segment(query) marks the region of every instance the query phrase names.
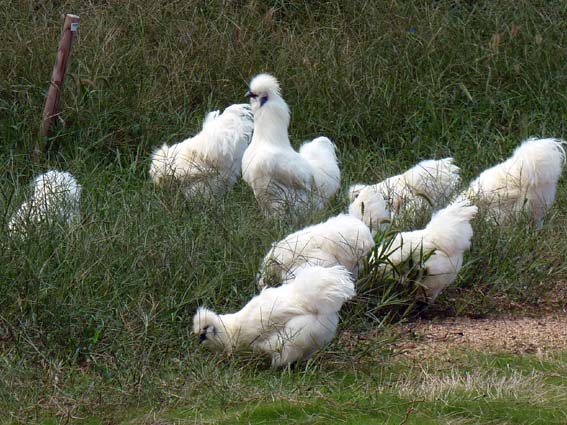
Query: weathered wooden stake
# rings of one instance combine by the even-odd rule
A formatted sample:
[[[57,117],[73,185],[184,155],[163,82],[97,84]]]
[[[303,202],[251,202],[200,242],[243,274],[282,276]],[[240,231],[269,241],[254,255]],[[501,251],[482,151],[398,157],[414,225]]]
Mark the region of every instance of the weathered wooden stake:
[[[50,134],[52,126],[53,120],[59,113],[59,101],[71,53],[72,42],[78,28],[80,19],[78,15],[67,14],[65,20],[55,63],[52,74],[51,81],[47,97],[45,103],[39,137],[34,149],[33,156],[33,162],[38,164],[45,150],[46,139]]]

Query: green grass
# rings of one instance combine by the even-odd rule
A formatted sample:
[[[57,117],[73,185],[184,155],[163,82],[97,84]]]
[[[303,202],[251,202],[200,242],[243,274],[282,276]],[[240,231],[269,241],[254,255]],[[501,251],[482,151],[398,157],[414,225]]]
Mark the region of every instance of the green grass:
[[[189,202],[173,190],[156,191],[147,175],[151,150],[162,142],[175,142],[197,131],[206,112],[244,100],[247,83],[254,74],[265,71],[277,76],[293,113],[290,134],[293,144],[323,133],[336,142],[343,172],[343,192],[351,182],[375,182],[430,157],[454,156],[466,183],[482,170],[507,157],[521,140],[531,135],[565,137],[567,68],[567,5],[558,1],[421,1],[417,2],[259,1],[212,2],[118,1],[100,2],[70,1],[18,2],[0,0],[0,312],[0,419],[7,423],[64,422],[84,417],[85,423],[146,422],[275,423],[287,415],[289,422],[402,423],[464,423],[565,423],[564,384],[551,376],[565,365],[562,355],[549,362],[556,372],[533,378],[550,394],[534,400],[528,390],[491,399],[474,390],[459,390],[439,400],[425,400],[425,394],[400,395],[395,384],[422,376],[414,366],[396,364],[384,351],[382,338],[360,348],[345,349],[336,342],[305,366],[293,371],[270,371],[263,360],[246,356],[228,359],[201,351],[190,331],[191,317],[199,304],[224,312],[239,309],[255,292],[254,280],[260,261],[272,243],[307,224],[321,221],[345,208],[346,198],[338,195],[327,209],[299,220],[267,220],[258,209],[250,189],[241,181],[225,198]],[[555,282],[566,280],[567,193],[562,179],[556,205],[538,234],[523,224],[497,228],[476,220],[473,246],[457,283],[439,298],[438,305],[462,315],[484,315],[499,311],[502,297],[533,306]],[[25,243],[9,238],[4,231],[10,216],[29,193],[30,178],[52,166],[72,172],[84,186],[82,226],[67,235],[55,229],[36,229]],[[29,156],[38,137],[40,119],[60,33],[63,12],[81,15],[80,35],[75,43],[62,100],[62,119],[48,143],[48,152],[42,165],[32,165]],[[378,302],[363,297],[344,311],[340,329],[355,333],[386,325],[400,298],[389,298],[388,287]],[[455,367],[459,374],[465,367],[493,370],[495,376],[512,373],[494,359],[473,359]],[[529,379],[543,367],[532,359],[506,359]]]
[[[123,396],[109,388],[102,388],[100,393],[90,394],[87,381],[76,375],[68,385],[72,390],[72,396],[63,393],[43,395],[56,407],[52,423],[74,416],[92,424],[115,423],[125,424],[162,423],[274,424],[283,422],[322,424],[327,423],[362,424],[385,423],[390,424],[480,423],[555,424],[564,423],[567,414],[565,390],[565,354],[548,356],[540,360],[534,355],[513,356],[503,355],[455,354],[451,362],[437,362],[430,360],[418,364],[405,360],[381,360],[367,357],[355,365],[326,356],[331,365],[323,366],[312,363],[300,371],[260,372],[253,367],[244,367],[237,359],[222,363],[223,370],[218,369],[218,364],[202,369],[182,367],[184,374],[168,381],[167,387],[161,387],[161,398],[154,393],[140,403],[120,403]],[[89,403],[90,413],[81,415],[76,403]],[[44,423],[50,423],[49,415],[43,410]]]
[[[564,394],[565,356],[556,356],[540,361],[532,357],[478,356],[457,357],[455,362],[446,365],[427,362],[421,365],[412,365],[405,362],[358,364],[356,373],[340,367],[332,372],[324,370],[307,371],[298,376],[276,376],[267,378],[278,381],[278,389],[270,385],[252,385],[255,391],[251,396],[247,394],[233,405],[222,406],[210,412],[211,407],[208,403],[203,414],[198,409],[172,409],[163,416],[183,423],[194,418],[205,421],[212,417],[216,423],[280,423],[284,420],[294,423],[381,423],[441,423],[474,423],[476,419],[505,423],[561,423],[567,413]]]

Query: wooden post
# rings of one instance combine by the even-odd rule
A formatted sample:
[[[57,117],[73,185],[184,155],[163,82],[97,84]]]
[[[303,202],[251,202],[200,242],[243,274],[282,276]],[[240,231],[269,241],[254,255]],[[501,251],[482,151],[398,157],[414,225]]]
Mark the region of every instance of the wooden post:
[[[42,121],[38,140],[35,146],[33,154],[33,163],[38,164],[45,149],[46,139],[50,134],[52,126],[53,120],[59,113],[59,101],[71,53],[72,42],[78,28],[80,19],[78,15],[67,14],[65,20],[55,63],[53,70],[49,89],[44,108]]]

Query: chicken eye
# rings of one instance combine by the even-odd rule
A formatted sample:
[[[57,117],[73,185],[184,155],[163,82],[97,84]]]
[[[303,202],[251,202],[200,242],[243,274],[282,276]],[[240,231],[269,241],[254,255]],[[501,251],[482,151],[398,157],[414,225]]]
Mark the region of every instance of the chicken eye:
[[[262,106],[268,101],[268,97],[266,96],[262,97],[261,97],[260,101],[260,105]]]

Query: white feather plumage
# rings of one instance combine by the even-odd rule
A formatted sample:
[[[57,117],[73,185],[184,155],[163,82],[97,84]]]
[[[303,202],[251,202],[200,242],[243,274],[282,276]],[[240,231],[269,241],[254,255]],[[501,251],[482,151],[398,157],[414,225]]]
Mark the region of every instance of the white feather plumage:
[[[214,350],[229,352],[249,348],[271,355],[273,367],[283,366],[309,357],[334,337],[338,321],[338,313],[344,302],[355,295],[354,285],[349,272],[344,267],[338,266],[327,268],[316,266],[307,266],[297,271],[295,279],[279,287],[265,289],[238,312],[231,314],[219,315],[205,308],[199,308],[193,319],[193,330],[203,344]]]
[[[360,260],[367,255],[374,246],[374,241],[371,233],[366,225],[356,218],[345,214],[341,214],[322,223],[310,226],[289,235],[284,239],[274,244],[262,262],[258,284],[259,288],[269,287],[271,282],[284,283],[294,278],[296,270],[307,264],[328,267],[339,265],[346,267],[355,277],[358,273],[358,265]]]
[[[470,222],[478,210],[476,206],[472,206],[466,201],[460,201],[450,205],[434,214],[431,220],[424,229],[408,232],[399,233],[387,248],[378,248],[377,252],[384,252],[391,264],[395,266],[403,264],[411,258],[418,264],[425,256],[426,260],[423,266],[426,272],[421,284],[424,288],[426,300],[431,303],[435,300],[441,291],[455,281],[458,273],[462,267],[464,252],[469,249],[473,232]],[[388,268],[389,264],[382,267]]]
[[[218,111],[209,112],[206,117],[201,131],[196,135],[176,144],[169,146],[165,144],[152,153],[152,162],[149,173],[154,182],[159,185],[175,180],[180,182],[186,196],[192,197],[198,193],[209,196],[215,193],[224,193],[233,186],[241,174],[241,165],[242,157],[250,139],[253,127],[252,113],[248,104],[236,104],[227,107],[221,115]]]
[[[565,141],[558,139],[539,139],[531,138],[522,143],[507,160],[482,172],[459,197],[459,199],[469,199],[487,213],[487,217],[492,219],[500,224],[504,224],[525,210],[538,228],[542,227],[544,214],[552,205],[555,198],[557,183],[561,175],[565,160]]]
[[[55,222],[63,223],[69,225],[75,225],[79,223],[81,219],[80,210],[80,199],[82,188],[79,184],[74,176],[67,172],[63,172],[55,170],[51,170],[36,177],[33,184],[33,193],[30,200],[22,204],[18,210],[11,218],[8,224],[8,228],[11,233],[26,235],[26,228],[30,225],[38,225],[42,223],[51,224]]]
[[[288,207],[296,208],[308,206],[322,208],[330,197],[337,192],[340,185],[340,172],[335,152],[335,146],[327,137],[320,137],[303,144],[297,153],[291,146],[288,135],[290,115],[288,106],[281,96],[279,83],[273,76],[266,74],[259,74],[251,80],[249,93],[252,110],[254,114],[254,131],[251,142],[244,154],[242,164],[243,179],[250,185],[259,204],[268,212],[282,212]]]
[[[381,222],[375,221],[385,215],[379,198],[387,201],[386,209],[390,211],[392,219],[402,212],[420,210],[429,205],[435,208],[441,207],[457,187],[460,180],[458,167],[453,164],[453,158],[445,158],[440,160],[426,160],[422,161],[402,174],[394,176],[374,185],[367,185],[357,184],[350,187],[349,194],[351,202],[350,213],[357,216],[367,216],[367,220],[374,219],[374,225]],[[356,202],[362,192],[364,198]],[[366,208],[366,214],[362,213],[362,208]],[[372,210],[372,203],[378,210]]]
[[[356,197],[349,207],[349,215],[355,217],[366,225],[374,235],[378,230],[385,231],[391,222],[391,215],[388,208],[388,204],[383,195],[373,184],[372,186],[360,187],[356,189],[357,193]]]

